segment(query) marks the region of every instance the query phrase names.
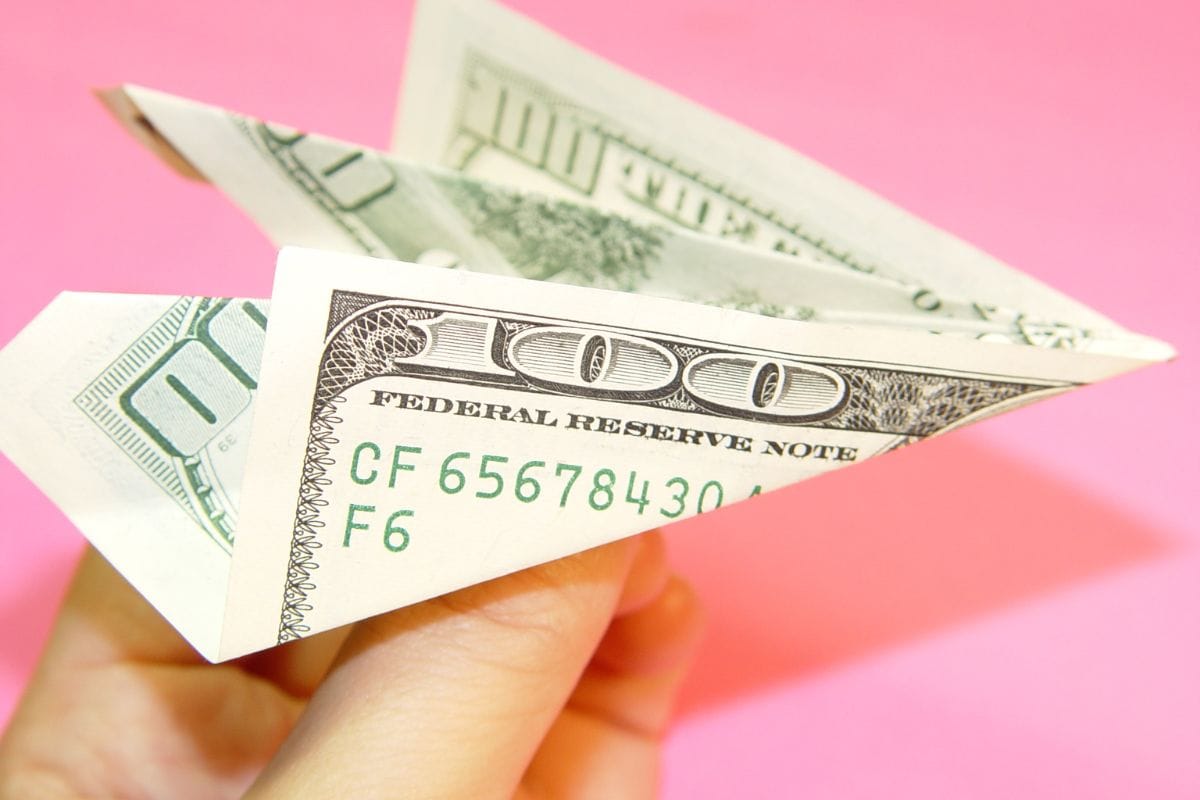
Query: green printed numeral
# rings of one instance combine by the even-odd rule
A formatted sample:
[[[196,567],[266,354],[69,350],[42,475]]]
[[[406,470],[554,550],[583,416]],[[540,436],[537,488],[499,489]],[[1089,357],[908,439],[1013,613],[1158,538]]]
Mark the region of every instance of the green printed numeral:
[[[629,503],[638,505],[638,514],[642,515],[650,501],[648,500],[649,480],[643,480],[640,495],[635,498],[633,493],[637,475],[636,471],[631,471],[629,478],[625,501]]]
[[[565,507],[567,503],[572,487],[582,472],[582,467],[578,465],[558,463],[555,474],[557,478],[565,471],[570,472],[571,474],[562,492],[560,500],[560,507]]]
[[[405,509],[394,512],[387,521],[383,535],[383,542],[386,549],[391,552],[400,552],[406,549],[410,541],[410,535],[407,528],[395,524],[397,519],[402,518],[412,517],[415,512]],[[399,534],[399,543],[394,543],[392,537]]]
[[[489,492],[481,491],[476,491],[474,496],[484,499],[492,499],[497,497],[503,492],[504,482],[502,475],[498,472],[489,470],[488,466],[490,462],[501,463],[508,463],[508,457],[493,455],[483,455],[480,464],[479,477],[482,479],[489,479],[495,482],[494,490]]]
[[[616,482],[616,476],[613,470],[606,468],[602,468],[596,472],[593,478],[593,487],[588,496],[589,506],[595,510],[606,510],[611,506],[615,499],[613,488]],[[598,496],[604,498],[602,503],[597,500]]]
[[[470,458],[470,452],[460,451],[451,454],[443,461],[439,476],[439,485],[443,492],[453,495],[461,491],[466,486],[466,477],[464,473],[451,467],[450,463],[458,458]],[[452,486],[447,479],[452,479],[456,482]]]
[[[190,456],[205,447],[214,436],[247,408],[251,401],[251,393],[211,350],[198,340],[190,339],[176,344],[148,371],[137,379],[120,397],[121,409],[160,446],[170,455],[181,458]]]
[[[697,513],[703,513],[707,510],[704,507],[706,498],[711,490],[715,490],[716,496],[715,504],[709,510],[714,510],[721,507],[723,503],[724,495],[723,486],[718,482],[714,480],[709,480],[701,489],[697,502]]]
[[[197,323],[197,338],[188,338],[176,343],[121,394],[119,402],[123,411],[168,454],[179,458],[190,457],[199,451],[249,406],[257,381],[265,335],[266,315],[250,301],[235,303],[221,299]]]
[[[689,489],[689,485],[685,478],[679,477],[674,477],[666,483],[666,487],[679,486],[679,492],[671,498],[678,505],[672,512],[664,508],[659,508],[659,513],[670,519],[678,518],[685,511],[685,502]]]
[[[536,460],[528,462],[518,470],[514,490],[515,495],[520,502],[529,503],[537,499],[541,492],[541,484],[534,478],[526,475],[526,471],[533,468],[546,466],[544,461]],[[522,487],[529,487],[533,487],[526,492]]]

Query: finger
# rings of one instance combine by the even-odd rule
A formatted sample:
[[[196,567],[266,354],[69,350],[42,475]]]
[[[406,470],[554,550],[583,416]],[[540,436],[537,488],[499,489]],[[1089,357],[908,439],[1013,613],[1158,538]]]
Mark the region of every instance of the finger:
[[[310,697],[327,673],[351,630],[351,625],[288,643],[238,660],[238,664],[247,671],[270,680],[294,696],[304,698]],[[665,541],[660,531],[653,530],[637,537],[637,553],[626,580],[616,611],[618,615],[626,614],[649,602],[660,594],[670,574],[667,566]]]
[[[81,560],[39,667],[5,734],[0,753],[0,780],[23,784],[29,791],[13,791],[13,797],[102,796],[225,796],[246,785],[248,775],[259,770],[290,729],[300,711],[300,703],[266,681],[251,679],[231,665],[209,666],[95,551],[88,549]]]
[[[557,720],[522,781],[521,790],[515,796],[516,800],[608,800],[613,797],[625,800],[650,800],[658,796],[657,791],[660,748],[658,741],[612,726],[604,720],[567,708]]]
[[[81,699],[92,682],[89,677],[128,657],[164,659],[170,663],[196,657],[193,651],[126,583],[90,546],[84,551],[37,668],[5,732],[0,753],[0,774],[8,780],[25,773],[27,764],[38,764],[49,783],[57,765],[65,776],[72,765],[82,771],[90,767],[87,721],[80,719]],[[68,723],[73,734],[65,739],[61,734]],[[103,695],[96,700],[109,701]],[[46,786],[43,793],[52,796]]]
[[[371,796],[509,798],[555,716],[560,712],[612,617],[638,548],[636,541],[626,539],[363,622],[356,626],[324,684],[317,690],[293,733],[251,791],[248,797],[322,797]]]
[[[270,681],[294,697],[308,699],[326,676],[336,657],[352,630],[352,624],[300,639],[238,659],[234,663],[247,672]]]
[[[686,661],[694,648],[702,631],[702,613],[693,589],[681,576],[668,574],[656,596],[634,613],[614,618],[592,658],[592,666],[620,675],[647,674],[666,670]]]
[[[205,663],[203,659],[186,641],[94,548],[88,547],[84,552],[61,609],[39,666],[39,673],[70,671],[78,668],[123,662],[188,665]],[[305,639],[233,662],[237,666],[271,681],[295,696],[307,697],[324,675],[348,633],[348,629],[339,629]]]
[[[662,591],[670,575],[670,571],[667,561],[665,540],[661,532],[656,529],[637,536],[637,551],[627,577],[615,612],[617,616],[625,615],[637,610],[657,597]]]
[[[164,619],[95,549],[89,546],[84,552],[59,614],[40,665],[39,670],[67,669],[124,661],[168,663],[199,663],[203,659]]]
[[[693,590],[677,576],[672,576],[656,598],[631,615],[615,619],[562,714],[551,729],[522,782],[532,796],[562,798],[654,797],[657,789],[659,742],[670,718],[674,700],[701,637],[703,616]]]
[[[310,697],[327,673],[351,630],[351,625],[295,641],[239,659],[237,663],[248,672],[269,679],[294,696],[304,698]],[[653,530],[637,537],[637,553],[631,566],[616,611],[617,616],[627,614],[650,602],[661,593],[670,575],[667,564],[665,541],[660,531]]]

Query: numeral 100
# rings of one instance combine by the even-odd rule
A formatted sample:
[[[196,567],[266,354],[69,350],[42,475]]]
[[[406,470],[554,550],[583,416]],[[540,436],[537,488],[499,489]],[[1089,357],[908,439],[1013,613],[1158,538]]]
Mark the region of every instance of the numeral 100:
[[[171,455],[182,458],[191,456],[203,448],[249,406],[259,378],[267,318],[261,306],[254,302],[223,299],[215,302],[195,323],[195,336],[177,342],[121,394],[120,403],[125,413],[160,446]]]

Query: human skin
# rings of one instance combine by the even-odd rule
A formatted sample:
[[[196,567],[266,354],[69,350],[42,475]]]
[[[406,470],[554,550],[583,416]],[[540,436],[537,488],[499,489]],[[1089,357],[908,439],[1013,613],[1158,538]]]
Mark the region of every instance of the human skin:
[[[691,589],[667,567],[661,534],[652,531],[229,663],[206,664],[94,550],[85,554],[33,680],[0,745],[0,797],[20,798],[116,797],[121,798],[376,798],[641,798],[655,796],[661,736],[669,721],[672,701],[701,633],[700,611]]]

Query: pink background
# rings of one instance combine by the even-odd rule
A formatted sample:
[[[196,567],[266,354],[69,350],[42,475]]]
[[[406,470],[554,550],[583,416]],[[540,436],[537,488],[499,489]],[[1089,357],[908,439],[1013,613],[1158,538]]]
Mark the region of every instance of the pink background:
[[[796,147],[1135,329],[1169,340],[1184,354],[1178,361],[1077,393],[670,530],[674,558],[702,592],[712,624],[667,748],[666,797],[746,797],[1194,798],[1200,795],[1200,530],[1194,511],[1197,476],[1196,370],[1200,183],[1200,65],[1195,4],[1160,2],[848,3],[688,0],[589,3],[513,0],[513,4],[602,54]],[[407,37],[409,2],[67,2],[9,3],[0,32],[0,265],[0,341],[6,341],[61,289],[259,295],[268,293],[273,252],[260,234],[211,189],[177,180],[107,120],[87,88],[132,80],[368,144],[385,145]],[[33,663],[82,539],[8,461],[0,459],[0,720],[6,717]]]

